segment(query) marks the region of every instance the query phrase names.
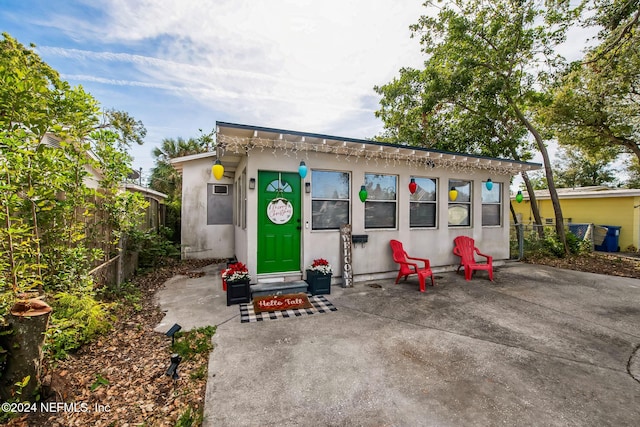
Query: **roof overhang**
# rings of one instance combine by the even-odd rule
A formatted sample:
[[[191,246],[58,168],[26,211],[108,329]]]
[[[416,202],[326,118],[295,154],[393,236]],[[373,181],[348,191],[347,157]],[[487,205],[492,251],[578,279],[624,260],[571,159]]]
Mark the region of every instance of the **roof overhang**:
[[[625,189],[617,188],[595,187],[580,187],[578,188],[557,188],[556,191],[560,200],[567,199],[585,199],[608,198],[631,197],[640,197],[640,189]],[[543,200],[550,199],[550,194],[548,189],[543,190],[534,190],[536,200]],[[524,201],[529,201],[530,197],[527,191],[522,191]]]
[[[125,190],[142,193],[144,195],[155,199],[161,202],[165,200],[169,195],[144,187],[140,186],[136,184],[128,183],[124,183],[122,186]]]
[[[514,175],[524,171],[541,169],[541,164],[443,151],[411,146],[358,139],[253,126],[223,122],[216,122],[216,141],[217,153],[209,152],[173,159],[170,163],[180,171],[184,162],[220,155],[221,160],[224,156],[225,170],[232,171],[242,157],[253,150],[268,150],[288,152],[304,160],[310,153],[329,153],[350,158],[376,162],[391,166],[403,164],[416,167],[433,168],[444,168],[468,172],[479,170],[487,170],[502,174]]]

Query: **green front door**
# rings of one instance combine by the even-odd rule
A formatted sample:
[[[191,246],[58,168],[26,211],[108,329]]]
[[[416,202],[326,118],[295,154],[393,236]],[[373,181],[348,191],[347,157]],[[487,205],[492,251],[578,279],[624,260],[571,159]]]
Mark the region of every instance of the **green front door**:
[[[296,173],[291,173],[264,171],[258,171],[258,202],[257,273],[267,273],[300,271],[301,200],[300,187],[300,176]]]

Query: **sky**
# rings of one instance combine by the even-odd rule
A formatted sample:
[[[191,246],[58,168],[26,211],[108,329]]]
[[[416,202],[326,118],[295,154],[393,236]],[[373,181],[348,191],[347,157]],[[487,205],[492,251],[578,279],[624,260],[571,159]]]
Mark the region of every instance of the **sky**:
[[[412,38],[409,27],[430,11],[422,5],[423,0],[153,0],[0,0],[0,29],[27,46],[34,42],[38,54],[73,86],[80,85],[106,108],[125,111],[144,124],[147,134],[144,145],[132,148],[134,170],[142,169],[144,181],[154,165],[152,150],[166,138],[192,138],[215,130],[215,121],[221,121],[362,139],[374,137],[383,130],[382,122],[374,116],[380,99],[373,88],[391,81],[402,67],[421,67],[424,61],[418,38]],[[577,30],[560,52],[571,60],[579,57],[586,35]],[[550,146],[551,158],[556,149]],[[541,162],[539,155],[532,161]]]
[[[382,122],[374,116],[379,98],[372,87],[390,82],[402,66],[421,66],[423,61],[418,40],[411,38],[409,27],[426,11],[421,0],[283,0],[273,1],[251,0],[102,0],[98,2],[91,0],[1,0],[0,5],[0,28],[25,45],[35,43],[37,53],[73,86],[80,85],[102,104],[102,108],[126,111],[145,125],[147,132],[144,145],[132,149],[134,169],[142,168],[144,178],[155,163],[150,151],[165,138],[191,138],[214,130],[216,120],[355,138],[371,138],[382,131]]]

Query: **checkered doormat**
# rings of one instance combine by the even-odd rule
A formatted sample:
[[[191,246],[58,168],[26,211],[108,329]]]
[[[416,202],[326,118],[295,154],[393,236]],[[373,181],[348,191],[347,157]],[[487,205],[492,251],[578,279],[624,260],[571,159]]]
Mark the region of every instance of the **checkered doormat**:
[[[336,307],[322,295],[315,296],[311,296],[308,298],[313,307],[306,309],[294,309],[269,312],[264,312],[256,314],[252,303],[244,304],[240,304],[241,323],[255,322],[267,320],[275,320],[283,318],[297,317],[334,311],[338,311]]]

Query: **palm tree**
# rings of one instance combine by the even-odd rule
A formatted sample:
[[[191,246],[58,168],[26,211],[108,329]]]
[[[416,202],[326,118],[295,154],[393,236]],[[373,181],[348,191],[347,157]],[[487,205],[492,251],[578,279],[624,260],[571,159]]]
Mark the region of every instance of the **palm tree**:
[[[164,138],[160,146],[153,149],[152,154],[155,159],[155,166],[151,171],[151,175],[149,184],[152,189],[159,191],[168,195],[166,202],[167,209],[166,226],[173,229],[173,240],[179,243],[180,239],[181,186],[182,181],[180,173],[177,172],[170,163],[171,159],[209,151],[212,133],[198,138],[189,138],[187,141],[182,138]]]

